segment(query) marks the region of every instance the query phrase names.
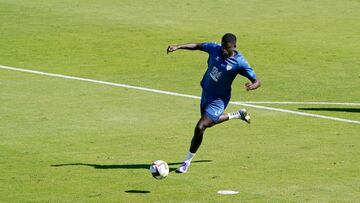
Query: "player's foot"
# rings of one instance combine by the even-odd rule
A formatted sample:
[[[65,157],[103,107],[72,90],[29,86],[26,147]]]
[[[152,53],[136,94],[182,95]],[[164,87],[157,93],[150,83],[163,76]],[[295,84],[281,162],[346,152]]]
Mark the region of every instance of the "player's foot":
[[[179,168],[177,168],[176,172],[181,173],[186,173],[188,171],[190,164],[190,162],[184,161]]]
[[[249,125],[250,123],[250,119],[251,121],[250,115],[247,111],[246,109],[241,109],[238,111],[240,115],[240,119],[248,123]]]

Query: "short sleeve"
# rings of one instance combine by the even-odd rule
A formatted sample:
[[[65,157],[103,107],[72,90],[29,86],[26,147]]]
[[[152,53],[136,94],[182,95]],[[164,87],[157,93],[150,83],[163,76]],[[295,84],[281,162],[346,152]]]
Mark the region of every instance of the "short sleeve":
[[[252,81],[252,82],[256,80],[256,75],[253,69],[245,59],[244,58],[239,61],[240,71],[239,69],[239,74],[247,78],[251,81]]]
[[[214,42],[204,42],[206,43],[202,43],[200,46],[201,50],[202,50],[209,53],[218,46],[220,46],[216,43]]]

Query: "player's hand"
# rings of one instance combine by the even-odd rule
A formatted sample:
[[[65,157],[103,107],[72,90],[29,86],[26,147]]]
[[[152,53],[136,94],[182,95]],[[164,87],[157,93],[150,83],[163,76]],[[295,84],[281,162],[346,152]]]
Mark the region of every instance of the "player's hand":
[[[248,92],[251,88],[251,84],[253,83],[248,82],[246,83],[245,84],[245,88]]]
[[[245,84],[245,87],[247,91],[257,89],[259,86],[260,88],[260,81],[259,80],[255,80],[253,83],[249,82]]]
[[[171,52],[173,52],[177,50],[179,48],[175,45],[171,45],[169,46],[168,46],[167,50],[167,54]]]

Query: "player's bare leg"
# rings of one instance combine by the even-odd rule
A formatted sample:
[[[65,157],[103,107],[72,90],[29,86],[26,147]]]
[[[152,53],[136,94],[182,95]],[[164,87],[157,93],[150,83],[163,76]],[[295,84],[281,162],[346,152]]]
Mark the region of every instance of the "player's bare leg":
[[[226,121],[233,119],[240,119],[250,124],[251,119],[249,114],[246,109],[241,109],[239,110],[231,113],[223,114],[219,117],[218,121],[217,121],[210,126],[211,128],[214,125],[219,124]]]
[[[246,109],[241,109],[238,111],[226,114],[222,114],[218,120],[219,121],[213,122],[202,110],[202,116],[198,122],[196,126],[194,131],[194,135],[192,139],[190,148],[189,152],[195,154],[199,147],[200,147],[203,137],[203,135],[206,129],[220,123],[236,118],[243,120],[248,123],[250,123],[250,116],[247,112]]]
[[[218,121],[214,122],[208,117],[205,115],[203,108],[202,111],[202,116],[198,122],[196,126],[194,131],[194,135],[192,139],[189,152],[181,166],[177,169],[177,172],[184,173],[186,173],[189,168],[191,162],[201,144],[203,139],[203,135],[206,129],[220,123],[236,118],[243,120],[248,123],[250,123],[250,116],[247,112],[246,109],[241,109],[238,111],[226,114],[222,114],[218,120]]]
[[[209,118],[204,114],[202,114],[202,116],[198,122],[194,130],[194,135],[192,139],[189,152],[186,157],[184,162],[182,164],[177,170],[177,172],[184,173],[185,173],[188,171],[191,161],[195,155],[196,151],[197,151],[201,144],[203,139],[203,135],[206,129],[207,128],[212,126],[216,124]]]

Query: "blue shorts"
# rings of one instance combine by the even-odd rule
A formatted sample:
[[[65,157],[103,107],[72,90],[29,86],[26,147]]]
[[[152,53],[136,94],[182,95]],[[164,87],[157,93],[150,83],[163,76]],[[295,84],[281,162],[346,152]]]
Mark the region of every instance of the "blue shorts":
[[[209,94],[204,90],[202,91],[201,102],[201,108],[205,110],[206,115],[214,122],[217,122],[227,106],[230,100],[231,95],[230,94],[222,96],[214,96]]]

